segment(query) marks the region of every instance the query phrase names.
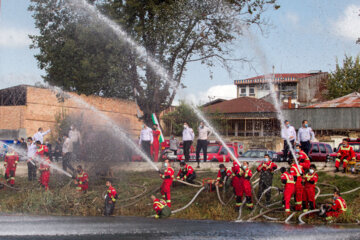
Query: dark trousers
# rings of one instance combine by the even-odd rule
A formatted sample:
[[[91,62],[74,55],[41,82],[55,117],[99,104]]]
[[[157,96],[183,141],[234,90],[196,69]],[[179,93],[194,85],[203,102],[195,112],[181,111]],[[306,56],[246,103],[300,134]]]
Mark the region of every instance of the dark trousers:
[[[146,155],[150,158],[151,157],[150,150],[150,141],[141,141],[141,146]]]
[[[63,157],[63,163],[62,161],[63,170],[66,171],[68,167],[73,173],[74,171],[74,169],[71,164],[72,157],[72,153],[68,152],[69,153],[65,153],[65,155]]]
[[[59,152],[54,152],[55,161],[58,162],[59,160],[60,155],[61,157],[61,153]]]
[[[207,144],[208,144],[207,140],[199,140],[201,139],[197,140],[196,155],[196,160],[199,165],[200,159],[200,152],[202,149],[203,155],[204,162],[208,161],[207,160]]]
[[[108,195],[105,199],[104,215],[107,216],[109,216],[113,214],[115,206],[115,202],[112,201],[110,197],[109,199]]]
[[[310,141],[302,142],[301,140],[300,145],[301,143],[301,148],[308,156],[309,154],[309,153],[311,145]]]
[[[290,150],[290,148],[286,140],[284,140],[284,144],[283,157],[284,161],[288,161],[288,155],[290,154],[288,154]],[[295,140],[291,140],[290,142],[294,150],[294,144]],[[291,152],[289,157],[292,158],[291,154]]]
[[[262,176],[260,176],[259,186],[258,193],[258,199],[259,199],[263,192],[268,188],[272,186],[272,182],[273,178],[271,173],[269,172],[265,172],[261,174],[265,174]],[[266,203],[269,204],[270,204],[271,195],[271,191],[268,191],[265,195]],[[264,199],[264,198],[265,197],[261,198]]]
[[[183,147],[185,159],[186,162],[188,162],[190,158],[190,148],[192,144],[192,141],[183,141]]]
[[[193,183],[194,183],[194,181],[196,178],[196,174],[194,171],[193,173],[188,175],[186,178],[186,182]],[[180,178],[183,178],[185,175],[186,174],[180,173]]]
[[[36,165],[32,164],[34,163],[29,162],[27,163],[28,169],[28,179],[29,181],[33,181],[36,180],[36,172],[37,170]]]

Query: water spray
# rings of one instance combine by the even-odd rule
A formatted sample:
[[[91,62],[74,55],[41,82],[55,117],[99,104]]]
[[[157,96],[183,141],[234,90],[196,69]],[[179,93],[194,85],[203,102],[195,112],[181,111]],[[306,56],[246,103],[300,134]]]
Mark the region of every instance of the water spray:
[[[48,88],[52,89],[60,94],[73,99],[77,104],[81,105],[95,113],[97,115],[109,125],[113,131],[113,134],[120,137],[127,146],[132,149],[144,159],[157,171],[159,171],[159,169],[154,163],[140,148],[136,143],[131,140],[129,141],[126,131],[119,126],[109,117],[92,105],[83,100],[82,98],[72,94],[65,93],[61,88],[57,87],[48,86]]]
[[[227,145],[221,137],[219,133],[215,130],[209,122],[197,107],[193,105],[190,105],[192,109],[193,109],[195,113],[198,117],[200,119],[206,124],[215,136],[221,143],[223,147],[227,150],[231,157],[233,161],[236,161],[241,167],[241,164],[234,154]]]

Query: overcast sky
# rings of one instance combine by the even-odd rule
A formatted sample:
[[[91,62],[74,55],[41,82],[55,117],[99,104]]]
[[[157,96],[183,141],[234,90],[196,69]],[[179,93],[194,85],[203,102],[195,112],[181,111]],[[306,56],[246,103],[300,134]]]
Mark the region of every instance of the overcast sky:
[[[278,11],[268,11],[265,17],[270,23],[263,34],[255,28],[252,29],[252,37],[244,36],[234,43],[232,57],[245,58],[251,60],[251,67],[247,64],[236,64],[230,74],[219,66],[211,69],[214,78],[210,79],[209,69],[199,63],[190,64],[184,78],[184,84],[188,87],[178,93],[177,99],[189,99],[197,103],[209,101],[209,98],[234,98],[236,94],[236,89],[233,83],[234,79],[241,79],[263,74],[264,70],[263,58],[267,59],[268,68],[274,64],[276,73],[290,73],[307,72],[311,70],[333,71],[337,60],[342,61],[344,55],[355,56],[360,53],[360,45],[355,44],[356,39],[360,36],[360,4],[358,0],[290,0],[277,0],[281,7]],[[42,71],[38,69],[36,60],[33,56],[37,51],[29,49],[30,40],[26,35],[37,33],[31,14],[27,10],[30,0],[1,0],[0,25],[0,89],[20,84],[33,84],[41,80]]]

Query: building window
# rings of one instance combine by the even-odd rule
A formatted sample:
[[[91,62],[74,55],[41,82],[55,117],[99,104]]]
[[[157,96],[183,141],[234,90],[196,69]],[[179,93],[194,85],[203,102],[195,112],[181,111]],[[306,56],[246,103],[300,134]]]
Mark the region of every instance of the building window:
[[[246,87],[242,87],[241,89],[240,87],[240,96],[246,96]]]
[[[254,85],[250,85],[249,88],[249,96],[255,96],[255,86]]]

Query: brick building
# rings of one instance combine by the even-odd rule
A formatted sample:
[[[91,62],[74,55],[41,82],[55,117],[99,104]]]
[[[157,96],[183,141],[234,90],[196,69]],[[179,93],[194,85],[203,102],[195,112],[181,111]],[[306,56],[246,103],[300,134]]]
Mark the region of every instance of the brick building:
[[[107,115],[117,124],[128,130],[130,134],[137,135],[141,128],[141,122],[137,117],[138,106],[132,101],[123,100],[93,96],[78,95],[74,93],[67,93],[71,97],[59,98],[58,92],[49,89],[24,85],[21,85],[0,90],[0,139],[10,139],[31,136],[36,132],[39,127],[43,127],[44,130],[50,128],[54,129],[56,122],[56,116],[60,114],[77,114],[87,121],[94,125],[105,127],[105,122],[100,119],[88,106],[81,105],[78,100],[83,101],[98,109],[102,113]]]

